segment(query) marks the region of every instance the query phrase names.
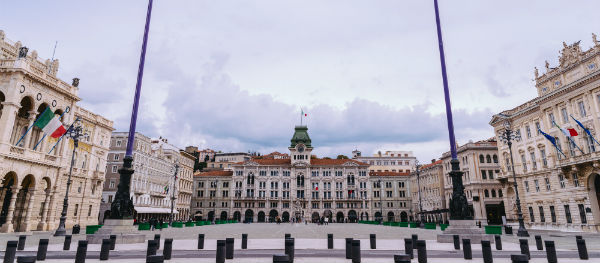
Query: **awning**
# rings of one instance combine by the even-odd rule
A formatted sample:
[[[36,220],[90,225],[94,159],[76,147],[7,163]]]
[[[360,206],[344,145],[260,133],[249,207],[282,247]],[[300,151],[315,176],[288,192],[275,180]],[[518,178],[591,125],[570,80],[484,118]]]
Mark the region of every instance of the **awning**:
[[[138,206],[134,207],[134,208],[138,214],[145,214],[143,213],[150,214],[170,214],[171,211],[170,208],[166,208],[146,207],[136,207]],[[173,214],[178,214],[178,212],[174,207],[173,212]]]

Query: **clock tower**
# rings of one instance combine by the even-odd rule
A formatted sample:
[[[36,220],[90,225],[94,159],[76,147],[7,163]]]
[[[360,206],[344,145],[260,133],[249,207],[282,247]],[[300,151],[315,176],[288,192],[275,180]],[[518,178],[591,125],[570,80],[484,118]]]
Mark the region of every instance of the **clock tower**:
[[[293,136],[291,140],[291,144],[289,148],[290,152],[291,164],[294,165],[310,165],[311,152],[313,148],[311,144],[311,140],[308,134],[307,130],[308,130],[307,126],[295,126],[295,131]]]

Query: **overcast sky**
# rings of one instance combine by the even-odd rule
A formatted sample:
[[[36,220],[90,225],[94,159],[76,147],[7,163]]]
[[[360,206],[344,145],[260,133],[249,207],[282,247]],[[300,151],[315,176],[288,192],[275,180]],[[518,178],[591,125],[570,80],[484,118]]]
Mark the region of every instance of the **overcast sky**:
[[[356,147],[366,155],[382,150],[411,150],[424,163],[449,150],[433,1],[352,1],[275,1],[199,1],[155,0],[152,16],[137,131],[153,137],[163,136],[179,147],[191,145],[225,151],[287,152],[294,126],[300,123],[300,106],[308,113],[309,133],[318,156],[348,155]],[[439,0],[448,73],[458,144],[493,137],[493,132],[488,124],[492,114],[518,105],[536,96],[533,78],[533,67],[543,68],[546,59],[555,67],[563,41],[570,43],[581,40],[583,50],[592,46],[591,32],[600,33],[600,1],[477,1]],[[13,42],[19,40],[44,59],[51,58],[55,40],[58,44],[55,57],[60,60],[59,77],[68,82],[74,77],[80,77],[80,105],[115,121],[116,131],[127,131],[136,79],[147,1],[18,1],[0,0],[0,27]]]

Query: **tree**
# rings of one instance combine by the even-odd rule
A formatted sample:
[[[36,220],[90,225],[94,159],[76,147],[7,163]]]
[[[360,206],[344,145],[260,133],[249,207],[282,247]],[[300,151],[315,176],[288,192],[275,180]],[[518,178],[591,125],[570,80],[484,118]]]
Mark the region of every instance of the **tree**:
[[[336,159],[349,159],[347,156],[343,155],[338,155]]]

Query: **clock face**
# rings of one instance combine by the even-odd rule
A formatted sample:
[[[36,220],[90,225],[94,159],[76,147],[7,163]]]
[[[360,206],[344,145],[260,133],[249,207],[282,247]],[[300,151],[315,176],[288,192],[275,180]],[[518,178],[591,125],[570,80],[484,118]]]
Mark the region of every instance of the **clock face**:
[[[303,153],[305,149],[303,145],[299,145],[298,148],[298,152],[302,153],[302,151]]]

